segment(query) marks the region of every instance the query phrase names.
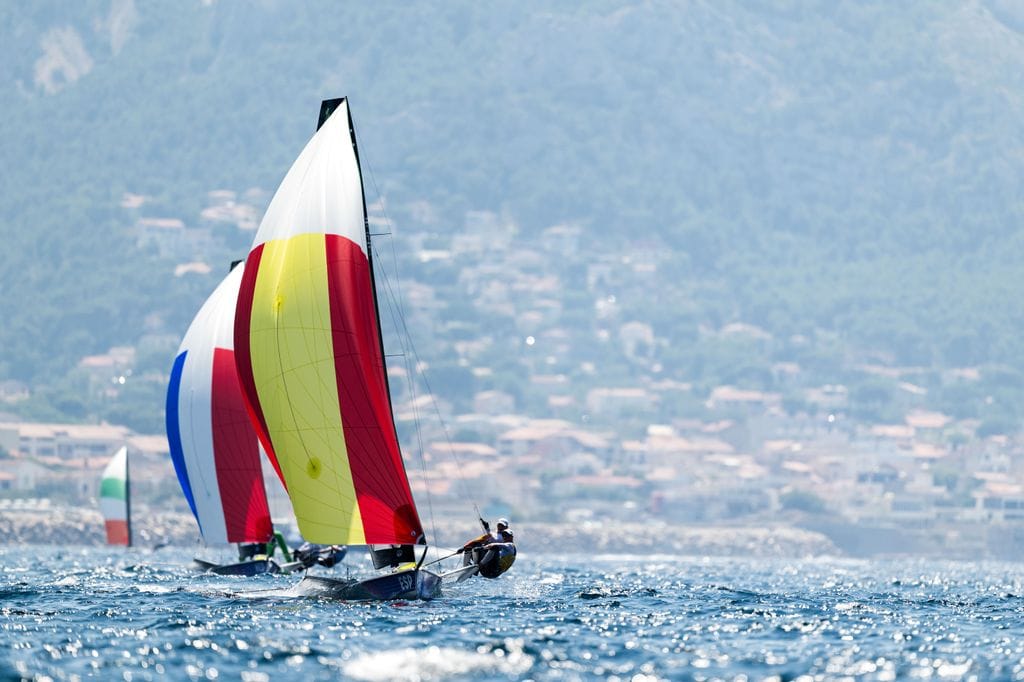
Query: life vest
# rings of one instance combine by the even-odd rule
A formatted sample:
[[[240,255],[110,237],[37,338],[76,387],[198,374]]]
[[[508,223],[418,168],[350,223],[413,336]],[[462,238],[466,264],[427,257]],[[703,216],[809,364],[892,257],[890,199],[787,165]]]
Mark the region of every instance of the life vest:
[[[515,561],[517,553],[516,546],[512,542],[479,550],[478,561],[479,575],[486,578],[496,578],[509,569]]]

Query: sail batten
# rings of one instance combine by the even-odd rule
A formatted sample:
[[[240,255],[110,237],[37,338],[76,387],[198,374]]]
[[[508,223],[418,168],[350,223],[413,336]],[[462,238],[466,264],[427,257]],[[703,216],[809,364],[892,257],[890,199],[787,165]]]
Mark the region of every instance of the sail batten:
[[[284,480],[302,534],[308,541],[330,544],[408,544],[422,541],[423,531],[407,479],[393,423],[365,232],[366,223],[361,178],[349,121],[347,101],[341,100],[296,160],[268,207],[245,267],[235,321],[236,361],[251,415],[267,451]]]

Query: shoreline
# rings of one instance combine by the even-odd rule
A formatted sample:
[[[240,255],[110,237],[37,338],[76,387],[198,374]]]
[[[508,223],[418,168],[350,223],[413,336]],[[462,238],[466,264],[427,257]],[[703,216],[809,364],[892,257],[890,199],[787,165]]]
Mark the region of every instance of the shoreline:
[[[559,553],[569,555],[618,555],[783,559],[822,557],[861,559],[910,559],[1024,561],[1024,529],[1000,526],[911,529],[852,522],[832,517],[812,520],[802,519],[798,523],[774,522],[760,526],[745,524],[672,524],[661,522],[586,522],[580,523],[534,522],[512,523],[518,548],[524,553]],[[105,546],[104,520],[96,509],[41,504],[0,508],[0,546]],[[203,545],[192,514],[179,511],[152,512],[143,507],[134,515],[132,531],[134,546],[155,548],[165,546],[193,550]],[[425,529],[433,547],[454,549],[482,533],[481,525],[466,519],[436,518]],[[292,540],[292,533],[283,527],[286,537]]]
[[[739,525],[676,525],[641,523],[584,523],[580,524],[525,522],[514,526],[517,545],[523,552],[555,551],[560,548],[569,554],[584,552],[599,554],[669,554],[695,556],[752,557],[775,558],[830,555],[843,556],[843,552],[822,533],[785,525],[758,527]],[[5,509],[0,512],[0,545],[68,545],[99,546],[105,543],[103,520],[97,510],[54,506],[40,509]],[[192,515],[176,512],[143,513],[133,521],[133,537],[137,545],[165,545],[191,548],[201,543]],[[478,524],[464,521],[436,520],[437,530],[427,527],[439,547],[457,547],[482,532]]]

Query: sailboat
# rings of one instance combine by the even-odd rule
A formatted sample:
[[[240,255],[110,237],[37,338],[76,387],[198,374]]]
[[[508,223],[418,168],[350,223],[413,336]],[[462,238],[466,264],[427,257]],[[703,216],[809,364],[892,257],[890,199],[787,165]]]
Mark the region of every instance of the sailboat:
[[[243,390],[259,437],[287,490],[301,534],[312,543],[368,545],[375,568],[397,568],[394,572],[360,581],[305,577],[301,583],[341,599],[431,598],[440,592],[441,576],[423,567],[425,547],[417,563],[414,549],[427,543],[398,444],[385,365],[361,172],[354,130],[346,98],[323,101],[317,131],[290,168],[267,209],[246,260],[235,317],[235,357]]]
[[[106,540],[109,545],[131,546],[130,503],[129,473],[127,453],[127,447],[122,447],[113,456],[102,473],[99,496],[100,510],[105,522]]]
[[[220,565],[197,558],[193,559],[198,568],[225,575],[251,575],[280,572],[281,566],[267,555],[267,545],[274,537],[261,465],[258,439],[250,421],[238,380],[233,347],[234,312],[243,268],[235,266],[221,282],[199,310],[183,339],[173,365],[167,394],[166,427],[172,461],[182,490],[207,545],[239,544],[240,562]],[[285,561],[292,562],[287,547],[281,546]]]

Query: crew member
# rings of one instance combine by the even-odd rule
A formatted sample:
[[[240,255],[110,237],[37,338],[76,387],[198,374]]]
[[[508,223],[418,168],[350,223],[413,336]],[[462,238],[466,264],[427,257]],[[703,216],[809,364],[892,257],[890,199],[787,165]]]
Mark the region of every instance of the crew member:
[[[516,559],[516,550],[513,533],[509,527],[509,521],[505,518],[501,518],[497,522],[495,531],[486,533],[467,542],[458,552],[464,554],[464,566],[474,562],[479,568],[480,576],[494,579],[509,569]]]

